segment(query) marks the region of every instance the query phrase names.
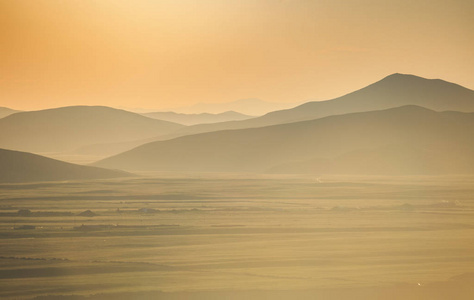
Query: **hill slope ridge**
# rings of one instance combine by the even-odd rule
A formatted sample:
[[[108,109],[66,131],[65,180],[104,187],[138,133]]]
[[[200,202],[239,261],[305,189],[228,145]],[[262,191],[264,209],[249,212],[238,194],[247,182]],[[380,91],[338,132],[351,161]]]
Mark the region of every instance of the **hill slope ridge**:
[[[31,153],[16,151],[4,149],[0,149],[0,179],[0,183],[15,183],[41,181],[83,180],[84,179],[101,179],[131,176],[131,174],[122,171],[112,170],[94,167],[77,165],[60,161]]]

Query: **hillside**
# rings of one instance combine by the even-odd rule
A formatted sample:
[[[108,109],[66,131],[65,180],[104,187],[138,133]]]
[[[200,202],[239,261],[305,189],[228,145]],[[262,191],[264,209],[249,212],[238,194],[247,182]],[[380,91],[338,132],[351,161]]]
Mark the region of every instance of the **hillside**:
[[[88,179],[99,179],[131,176],[131,174],[121,171],[103,169],[94,167],[77,165],[56,160],[30,153],[0,149],[0,183],[15,183],[41,181],[54,181]]]
[[[392,109],[334,116],[313,120],[258,128],[215,132],[187,136],[170,140],[150,143],[121,154],[99,161],[95,165],[105,167],[129,170],[192,171],[235,172],[264,172],[276,166],[288,163],[317,159],[333,159],[350,152],[365,149],[373,149],[395,145],[409,145],[408,149],[447,149],[445,153],[472,153],[474,146],[472,139],[474,132],[474,114],[455,112],[438,112],[415,106],[406,106]],[[443,160],[451,160],[450,156],[443,156]]]
[[[15,110],[5,107],[0,107],[0,119],[15,113],[20,112],[16,110]]]
[[[407,105],[416,105],[438,111],[444,111],[448,110],[466,112],[474,112],[474,91],[452,83],[437,79],[427,79],[412,75],[406,75],[397,73],[386,77],[379,81],[359,90],[335,99],[323,101],[309,102],[291,109],[275,111],[257,118],[241,121],[235,121],[212,124],[201,124],[180,129],[169,137],[174,137],[192,134],[221,130],[251,128],[309,120],[330,116],[350,113],[385,109]]]
[[[149,118],[131,112],[100,106],[73,106],[44,110],[16,113],[0,120],[0,147],[5,148],[39,153],[44,152],[59,152],[70,151],[83,146],[99,143],[115,143],[143,139],[172,132],[184,126],[183,125]]]

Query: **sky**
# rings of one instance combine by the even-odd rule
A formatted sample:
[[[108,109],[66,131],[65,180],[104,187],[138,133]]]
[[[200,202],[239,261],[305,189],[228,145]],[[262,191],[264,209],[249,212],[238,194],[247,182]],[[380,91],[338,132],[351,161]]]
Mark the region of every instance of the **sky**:
[[[23,110],[30,110],[73,105],[100,105],[154,109],[192,105],[200,102],[217,103],[253,98],[274,102],[296,102],[331,99],[365,86],[393,73],[407,73],[429,78],[440,78],[474,89],[474,1],[470,0],[263,0],[99,0],[46,0],[0,0],[0,106]]]

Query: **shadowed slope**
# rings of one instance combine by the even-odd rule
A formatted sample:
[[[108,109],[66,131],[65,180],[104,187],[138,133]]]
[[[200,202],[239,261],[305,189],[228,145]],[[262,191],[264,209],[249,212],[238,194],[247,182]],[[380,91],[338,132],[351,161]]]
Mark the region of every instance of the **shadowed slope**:
[[[131,174],[126,172],[72,164],[29,153],[23,152],[0,149],[0,183],[14,183],[40,181],[53,181],[66,180],[89,179],[99,179],[131,176]]]
[[[204,124],[192,126],[178,130],[174,136],[222,130],[231,129],[253,128],[315,119],[327,116],[384,109],[408,105],[417,105],[437,111],[444,111],[448,110],[466,112],[474,112],[474,91],[452,83],[437,79],[427,79],[411,75],[393,74],[373,84],[344,96],[331,100],[306,103],[291,109],[276,111],[254,119],[213,124]]]
[[[416,106],[406,106],[385,110],[334,116],[308,121],[250,129],[214,132],[183,137],[172,140],[150,143],[110,158],[97,162],[98,166],[132,170],[191,171],[238,171],[261,172],[280,164],[319,158],[333,158],[356,150],[376,148],[399,144],[409,145],[415,149],[447,148],[447,153],[468,152],[474,150],[474,143],[471,138],[474,133],[474,114],[451,112],[440,113]]]
[[[11,115],[0,120],[0,147],[36,152],[57,152],[70,151],[82,146],[96,143],[119,142],[142,139],[171,132],[183,126],[174,123],[152,119],[131,112],[100,106],[74,106],[60,108],[18,113]]]

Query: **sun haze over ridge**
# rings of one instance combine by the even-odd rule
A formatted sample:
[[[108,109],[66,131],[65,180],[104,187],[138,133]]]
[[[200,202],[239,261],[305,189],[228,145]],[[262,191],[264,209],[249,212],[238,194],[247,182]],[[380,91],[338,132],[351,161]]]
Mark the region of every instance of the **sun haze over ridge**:
[[[2,96],[2,106],[25,110],[84,104],[162,109],[199,103],[228,102],[252,97],[275,102],[302,102],[310,99],[323,100],[339,96],[393,72],[410,73],[429,78],[443,78],[473,89],[474,67],[472,30],[474,22],[471,17],[474,7],[473,1],[424,1],[386,1],[382,3],[370,1],[191,1],[25,1],[0,1],[0,38],[2,49],[0,57]]]

